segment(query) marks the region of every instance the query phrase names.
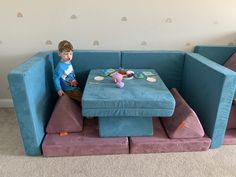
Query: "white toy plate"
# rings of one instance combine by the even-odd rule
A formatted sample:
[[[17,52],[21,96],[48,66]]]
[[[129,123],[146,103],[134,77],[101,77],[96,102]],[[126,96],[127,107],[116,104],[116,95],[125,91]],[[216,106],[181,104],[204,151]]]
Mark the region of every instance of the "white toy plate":
[[[156,78],[152,77],[147,77],[147,81],[152,82],[156,82],[157,81]]]
[[[133,79],[133,75],[132,77],[123,77],[124,80],[129,80]]]
[[[94,80],[99,81],[105,80],[104,79],[104,77],[100,76],[96,76],[95,75]]]

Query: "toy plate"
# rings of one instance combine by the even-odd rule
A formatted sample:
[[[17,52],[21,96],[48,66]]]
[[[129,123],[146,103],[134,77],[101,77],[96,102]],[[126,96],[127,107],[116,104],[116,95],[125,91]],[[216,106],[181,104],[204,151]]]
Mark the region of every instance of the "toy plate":
[[[147,81],[152,82],[156,82],[157,81],[156,78],[152,77],[147,77]]]
[[[123,77],[124,80],[130,80],[134,78],[133,76],[129,77]]]
[[[95,75],[94,80],[99,81],[105,80],[104,79],[104,77],[100,76],[96,76]]]

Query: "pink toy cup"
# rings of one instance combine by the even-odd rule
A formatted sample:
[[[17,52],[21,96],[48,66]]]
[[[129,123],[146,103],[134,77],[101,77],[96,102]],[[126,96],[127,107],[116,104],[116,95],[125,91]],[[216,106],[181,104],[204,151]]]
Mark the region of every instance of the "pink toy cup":
[[[123,78],[123,75],[117,72],[116,72],[112,75],[112,79],[115,83],[119,82],[122,82]]]
[[[124,82],[116,82],[116,86],[120,88],[123,88],[124,86]]]

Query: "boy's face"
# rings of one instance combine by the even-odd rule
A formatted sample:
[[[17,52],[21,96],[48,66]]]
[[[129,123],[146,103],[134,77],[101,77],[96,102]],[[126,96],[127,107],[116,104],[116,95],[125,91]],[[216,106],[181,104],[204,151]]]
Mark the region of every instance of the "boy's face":
[[[73,55],[73,51],[62,51],[64,52],[59,52],[58,55],[62,58],[60,59],[64,62],[67,62],[71,60],[72,60]]]

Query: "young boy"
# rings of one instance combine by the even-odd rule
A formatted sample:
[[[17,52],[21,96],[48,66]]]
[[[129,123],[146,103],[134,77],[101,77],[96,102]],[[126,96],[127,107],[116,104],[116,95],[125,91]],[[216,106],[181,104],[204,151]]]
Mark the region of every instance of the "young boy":
[[[54,72],[54,76],[53,78],[55,87],[59,96],[61,96],[64,94],[66,94],[71,98],[79,102],[81,102],[82,93],[80,88],[78,87],[78,83],[76,80],[74,71],[71,62],[73,55],[73,47],[71,43],[68,41],[64,40],[60,42],[58,46],[58,54],[61,58],[60,62],[57,65]]]

